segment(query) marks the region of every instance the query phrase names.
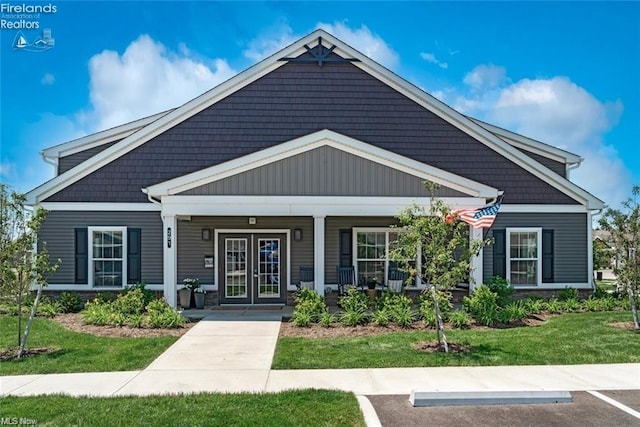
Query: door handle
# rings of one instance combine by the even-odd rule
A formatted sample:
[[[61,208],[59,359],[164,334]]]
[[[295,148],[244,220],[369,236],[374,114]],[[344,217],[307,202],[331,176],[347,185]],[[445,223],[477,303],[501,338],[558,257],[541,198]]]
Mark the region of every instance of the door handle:
[[[258,272],[257,270],[254,270],[253,276],[255,277],[253,278],[257,278],[259,277]]]

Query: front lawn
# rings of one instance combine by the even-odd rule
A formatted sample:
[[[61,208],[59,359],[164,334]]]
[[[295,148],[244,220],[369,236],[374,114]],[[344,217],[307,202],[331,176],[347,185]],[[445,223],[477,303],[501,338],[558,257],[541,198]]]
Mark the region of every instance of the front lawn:
[[[448,330],[448,341],[470,345],[471,351],[459,354],[425,353],[414,350],[413,345],[418,342],[436,340],[435,332],[400,332],[361,337],[311,338],[279,337],[272,367],[276,369],[376,368],[393,367],[468,366],[623,363],[640,363],[640,334],[634,331],[611,326],[610,322],[628,322],[631,315],[627,312],[606,312],[602,313],[572,313],[550,318],[543,325],[505,329]]]
[[[1,401],[3,418],[35,420],[38,425],[59,426],[85,425],[92,426],[177,426],[304,426],[365,426],[364,420],[355,397],[352,393],[321,390],[302,390],[268,394],[215,394],[205,393],[189,395],[140,397],[78,398],[63,396],[3,397]]]
[[[35,355],[19,360],[5,360],[0,363],[0,375],[13,375],[82,372],[122,371],[143,369],[176,341],[178,337],[134,338],[121,338],[101,337],[67,330],[53,320],[42,318],[34,318],[27,348],[48,347],[57,349],[53,353]],[[17,343],[17,316],[0,316],[0,349],[15,348]]]

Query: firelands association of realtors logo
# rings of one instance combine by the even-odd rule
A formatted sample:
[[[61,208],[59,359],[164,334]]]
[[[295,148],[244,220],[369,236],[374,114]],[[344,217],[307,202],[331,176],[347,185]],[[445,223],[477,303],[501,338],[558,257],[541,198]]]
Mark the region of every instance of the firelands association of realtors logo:
[[[30,4],[24,3],[19,4],[11,3],[0,3],[0,30],[11,32],[15,31],[12,44],[12,48],[17,51],[25,51],[38,52],[48,50],[55,46],[55,40],[52,36],[52,32],[50,28],[45,28],[45,22],[52,16],[58,12],[58,6],[51,3],[46,4],[44,3]]]

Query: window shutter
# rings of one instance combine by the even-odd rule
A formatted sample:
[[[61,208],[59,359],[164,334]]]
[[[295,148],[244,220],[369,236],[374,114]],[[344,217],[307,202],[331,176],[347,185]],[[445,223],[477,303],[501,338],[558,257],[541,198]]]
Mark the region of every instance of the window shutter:
[[[127,228],[127,284],[133,284],[141,282],[141,228]]]
[[[554,230],[542,230],[542,283],[554,283]]]
[[[495,240],[493,248],[493,276],[499,276],[508,280],[510,279],[506,277],[506,230],[494,230],[493,233],[494,240]]]
[[[75,264],[74,268],[75,272],[74,277],[75,284],[88,284],[88,232],[87,228],[75,228],[75,242],[74,246],[75,258]]]
[[[340,233],[339,240],[339,266],[344,267],[348,267],[353,265],[352,250],[352,229],[343,229],[338,232]]]

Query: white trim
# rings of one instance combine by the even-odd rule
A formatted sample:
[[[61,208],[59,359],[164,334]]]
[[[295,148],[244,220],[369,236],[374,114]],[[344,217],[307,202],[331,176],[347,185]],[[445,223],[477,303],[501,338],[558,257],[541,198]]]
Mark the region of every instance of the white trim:
[[[472,257],[470,261],[471,272],[470,273],[469,287],[469,291],[472,292],[483,283],[483,248],[481,248],[478,254]],[[482,241],[483,239],[483,230],[478,228],[470,227],[470,246],[473,242]]]
[[[222,216],[228,215],[237,216],[391,216],[396,216],[403,208],[415,204],[428,208],[430,204],[430,198],[390,197],[357,197],[293,196],[162,196],[162,215]],[[485,199],[473,198],[441,198],[454,209],[467,208],[479,208],[486,204]]]
[[[591,285],[588,283],[541,283],[540,285],[534,286],[527,286],[515,285],[514,288],[515,291],[526,290],[561,290],[566,288],[585,289],[591,289]]]
[[[125,288],[128,282],[127,277],[127,253],[128,249],[127,234],[127,226],[87,226],[88,262],[88,287],[94,290],[100,290],[108,288],[120,289],[121,290]],[[93,232],[118,232],[122,233],[122,284],[120,287],[114,286],[95,286],[94,267],[94,262],[95,258],[93,252]],[[119,260],[119,258],[111,258],[114,260]]]
[[[324,146],[328,146],[368,160],[467,194],[474,197],[494,198],[498,196],[498,190],[488,186],[374,146],[330,130],[325,129],[290,141],[231,160],[227,162],[148,187],[143,191],[152,197],[158,198],[167,195],[173,195],[241,173]]]
[[[466,116],[472,121],[488,130],[512,145],[555,161],[570,164],[581,163],[584,159],[578,155],[558,148],[494,125],[472,117]]]
[[[317,293],[324,298],[325,286],[325,216],[314,216],[314,285]]]
[[[536,246],[537,260],[536,269],[537,267],[536,276],[537,281],[535,288],[542,286],[542,228],[538,227],[512,227],[512,228],[505,228],[506,238],[505,250],[506,254],[505,260],[506,264],[506,279],[511,283],[511,261],[512,257],[510,255],[511,233],[531,233],[535,232],[537,234],[536,239]],[[531,285],[520,285],[512,283],[514,289],[521,289],[533,286]]]
[[[162,230],[163,236],[163,271],[164,299],[169,305],[175,308],[177,307],[177,244],[178,240],[177,231],[177,220],[175,215],[167,215],[163,214],[162,217],[163,226]],[[169,248],[169,234],[168,230],[171,230],[171,244]]]
[[[124,211],[128,212],[139,211],[161,211],[161,207],[159,204],[149,203],[111,203],[89,202],[43,202],[38,205],[48,211]]]
[[[588,274],[588,280],[592,285],[591,287],[595,292],[596,286],[594,279],[593,250],[593,234],[592,213],[588,211],[586,225],[587,229],[587,252]]]
[[[214,229],[214,263],[215,261],[214,272],[215,270],[213,290],[218,290],[220,293],[220,285],[218,281],[219,271],[220,266],[218,238],[218,234],[286,234],[287,248],[286,254],[287,260],[287,285],[285,288],[285,293],[290,290],[294,290],[297,288],[291,284],[291,229],[261,229],[247,228],[245,229]]]
[[[323,37],[323,45],[335,45],[334,53],[358,58],[361,62],[353,62],[354,65],[393,88],[425,108],[468,134],[513,162],[574,199],[592,209],[599,209],[604,206],[604,202],[542,165],[481,126],[387,69],[323,30],[318,29],[285,48],[200,96],[172,111],[86,161],[27,193],[27,204],[32,205],[36,204],[142,144],[181,122],[205,109],[238,90],[285,64],[285,61],[278,61],[283,57],[294,57],[305,52],[305,45],[313,42],[319,37]]]
[[[585,213],[590,211],[585,205],[529,205],[507,204],[502,204],[500,208],[500,213]]]
[[[45,158],[56,159],[74,154],[111,142],[127,137],[143,127],[148,125],[172,110],[168,110],[160,113],[102,131],[47,148],[41,151],[41,155]]]
[[[123,291],[128,285],[123,286],[125,287],[92,287],[87,284],[48,284],[42,291],[73,291],[96,292],[106,292]],[[164,291],[164,284],[146,284],[145,289],[156,291]]]

